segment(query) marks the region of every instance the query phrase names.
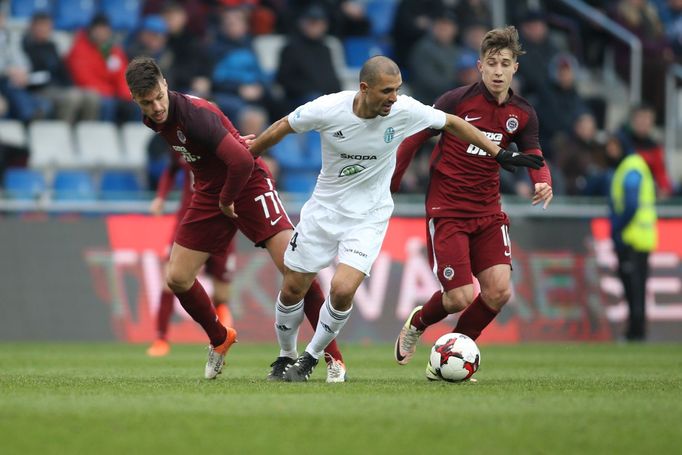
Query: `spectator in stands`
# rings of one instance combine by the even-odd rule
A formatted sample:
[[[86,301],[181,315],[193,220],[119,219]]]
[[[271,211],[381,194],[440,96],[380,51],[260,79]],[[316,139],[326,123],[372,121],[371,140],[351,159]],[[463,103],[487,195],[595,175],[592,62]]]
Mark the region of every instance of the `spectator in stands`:
[[[480,73],[477,66],[478,54],[465,50],[459,55],[455,64],[456,76],[456,86],[469,85],[478,82],[480,78]]]
[[[266,82],[266,77],[260,67],[257,56],[253,48],[246,12],[243,8],[224,8],[220,14],[220,27],[211,46],[211,51],[215,64],[212,75],[213,99],[228,117],[237,118],[241,110],[248,104],[255,104],[268,108],[272,104]]]
[[[143,18],[138,29],[133,33],[129,42],[126,48],[127,57],[132,60],[135,56],[146,56],[154,58],[166,77],[169,79],[169,84],[174,81],[171,68],[175,58],[171,50],[167,47],[168,35],[168,29],[165,20],[159,15],[149,15]]]
[[[522,86],[522,93],[524,97],[530,97],[545,88],[548,82],[547,76],[550,62],[559,51],[549,40],[549,32],[544,12],[537,10],[529,10],[522,20],[520,26],[520,36],[523,47],[526,53],[522,58],[518,73]]]
[[[20,43],[13,42],[11,32],[6,28],[4,12],[0,8],[0,96],[5,100],[8,108],[9,117],[27,122],[34,119],[46,117],[50,113],[51,103],[46,99],[28,92],[28,87],[30,82],[29,71],[29,63],[20,48]]]
[[[665,104],[665,77],[667,66],[674,61],[674,54],[657,11],[655,7],[645,0],[619,0],[613,8],[612,17],[622,25],[636,35],[641,41],[643,53],[642,80],[642,97],[644,101],[652,105],[657,116],[662,119],[664,114]],[[626,44],[617,39],[614,43],[616,50],[616,67],[622,78],[629,81],[630,63],[630,51]]]
[[[572,133],[560,132],[553,139],[551,145],[554,156],[554,169],[560,169],[565,183],[566,195],[608,195],[606,173],[613,164],[607,161],[607,154],[606,145],[599,140],[595,117],[591,113],[585,112],[575,118]]]
[[[341,84],[333,63],[331,50],[325,42],[327,34],[328,23],[325,10],[318,6],[312,6],[304,11],[298,21],[299,27],[298,31],[291,36],[281,52],[276,79],[284,90],[287,104],[285,110],[289,111],[306,102],[325,94],[333,93],[341,90]]]
[[[182,0],[181,3],[187,14],[187,21],[186,28],[194,37],[202,38],[206,35],[208,28],[210,18],[215,10],[216,4],[222,3],[222,1],[210,0]],[[142,8],[142,15],[145,16],[151,14],[161,14],[165,6],[175,0],[144,0]]]
[[[297,32],[299,26],[298,22],[300,18],[306,11],[312,7],[320,8],[324,11],[328,24],[328,33],[342,38],[348,36],[364,36],[369,34],[371,27],[371,22],[366,13],[365,4],[366,0],[298,0],[294,2],[288,2],[289,6],[285,11],[283,21],[283,31],[289,34]],[[271,3],[280,3],[278,2],[268,2]]]
[[[551,143],[555,135],[559,133],[570,133],[573,129],[573,123],[578,116],[588,110],[587,104],[578,93],[576,86],[576,75],[578,71],[578,62],[570,53],[559,53],[553,57],[549,64],[547,82],[540,86],[536,93],[534,104],[538,115],[542,120],[540,127],[540,138],[546,158],[552,160],[553,154]]]
[[[139,113],[133,102],[125,80],[125,71],[128,60],[122,48],[114,43],[113,32],[108,19],[105,15],[98,14],[92,20],[88,27],[77,32],[71,49],[66,59],[67,66],[74,83],[81,88],[93,90],[99,94],[101,106],[100,119],[107,121],[122,121],[133,120],[139,117]]]
[[[655,116],[655,112],[652,106],[643,104],[634,108],[631,113],[628,123],[621,128],[617,134],[626,155],[637,153],[641,155],[647,163],[653,175],[661,198],[668,198],[673,192],[673,187],[666,168],[664,150],[662,144],[654,137]]]
[[[454,14],[448,10],[432,18],[432,27],[428,33],[417,42],[411,51],[408,62],[408,68],[411,75],[410,84],[413,97],[426,104],[433,104],[438,97],[456,85],[456,61],[461,52],[455,42],[457,36],[458,28]]]
[[[54,108],[54,114],[57,119],[72,123],[78,120],[95,120],[99,118],[100,107],[98,94],[94,91],[73,86],[69,73],[64,62],[59,54],[52,37],[53,31],[53,21],[50,15],[40,11],[32,17],[28,28],[23,38],[22,44],[23,50],[30,62],[31,70],[29,77],[31,92],[52,101]]]
[[[471,24],[488,24],[492,22],[492,17],[488,0],[461,0],[456,6],[454,10],[455,14],[458,18],[460,27],[465,27]]]
[[[396,63],[400,66],[407,66],[409,57],[412,47],[419,39],[425,35],[432,25],[432,18],[443,11],[445,7],[443,0],[401,0],[396,9],[394,19],[392,34]]]
[[[463,50],[472,53],[478,57],[481,44],[485,35],[490,29],[489,23],[483,22],[475,22],[467,21],[467,25],[463,26],[461,36],[462,46]]]
[[[257,136],[261,134],[270,124],[267,111],[257,106],[250,105],[241,110],[238,119],[238,129],[243,136],[247,136],[253,134]],[[268,150],[261,155],[261,159],[265,161],[271,173],[276,180],[279,175],[279,163],[270,155]]]
[[[655,2],[658,7],[660,17],[664,25],[665,32],[672,47],[678,61],[682,61],[682,0],[657,0]]]
[[[213,62],[208,52],[205,51],[205,47],[187,28],[187,12],[179,2],[169,2],[161,12],[168,28],[167,46],[171,50],[173,57],[169,73],[172,75],[173,85],[180,92],[187,93],[204,98],[209,98],[211,91],[210,73],[213,67]]]

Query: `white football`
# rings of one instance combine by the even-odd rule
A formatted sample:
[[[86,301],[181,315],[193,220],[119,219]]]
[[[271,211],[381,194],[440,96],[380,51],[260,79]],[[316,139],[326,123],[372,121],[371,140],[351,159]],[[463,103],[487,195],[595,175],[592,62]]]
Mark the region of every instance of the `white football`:
[[[427,378],[431,380],[438,380],[440,379],[451,382],[458,382],[468,380],[479,369],[481,358],[479,349],[474,341],[466,335],[458,333],[447,333],[439,338],[432,347],[427,370]]]

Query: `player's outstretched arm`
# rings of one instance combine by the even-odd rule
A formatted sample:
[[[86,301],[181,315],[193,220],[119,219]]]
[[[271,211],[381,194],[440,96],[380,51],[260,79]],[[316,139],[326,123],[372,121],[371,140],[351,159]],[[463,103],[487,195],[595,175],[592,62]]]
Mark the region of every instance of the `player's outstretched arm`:
[[[544,159],[540,156],[532,155],[528,155],[512,150],[505,150],[495,144],[474,126],[457,116],[450,114],[446,114],[446,123],[443,129],[466,142],[474,145],[485,151],[490,155],[494,157],[499,164],[505,169],[509,171],[514,172],[516,166],[528,167],[534,169],[538,169],[544,165]]]
[[[254,157],[258,157],[265,151],[279,142],[287,135],[295,132],[290,125],[287,117],[285,116],[274,123],[251,142],[249,150]]]

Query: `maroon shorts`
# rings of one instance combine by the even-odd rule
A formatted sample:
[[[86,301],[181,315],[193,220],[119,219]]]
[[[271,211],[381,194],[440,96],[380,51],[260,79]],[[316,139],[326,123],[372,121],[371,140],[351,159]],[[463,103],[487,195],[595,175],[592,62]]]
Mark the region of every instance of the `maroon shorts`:
[[[427,220],[427,244],[430,263],[440,282],[446,292],[453,289],[472,283],[472,273],[474,277],[487,268],[500,264],[511,264],[511,246],[509,234],[509,220],[505,212],[478,218],[431,218]]]
[[[175,242],[182,246],[190,249],[223,256],[238,229],[257,246],[264,246],[264,242],[279,232],[294,228],[278,196],[272,176],[264,169],[257,167],[253,172],[251,177],[235,201],[235,211],[239,218],[233,219],[226,216],[220,211],[217,200],[214,208],[190,206],[182,220],[176,233]]]

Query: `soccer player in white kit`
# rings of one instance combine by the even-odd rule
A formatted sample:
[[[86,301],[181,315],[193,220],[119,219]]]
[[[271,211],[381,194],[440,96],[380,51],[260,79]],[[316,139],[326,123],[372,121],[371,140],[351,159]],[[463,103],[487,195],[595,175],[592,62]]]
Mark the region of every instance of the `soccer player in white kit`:
[[[314,130],[320,132],[322,148],[322,168],[312,195],[302,208],[299,222],[284,256],[285,271],[283,283],[276,304],[275,327],[281,354],[273,364],[270,376],[293,382],[306,381],[317,364],[325,346],[338,335],[350,315],[354,295],[379,253],[393,208],[390,183],[396,160],[396,151],[403,139],[426,128],[445,130],[486,151],[503,165],[539,168],[543,165],[541,157],[523,155],[502,149],[463,119],[425,105],[405,95],[397,95],[403,81],[398,67],[389,57],[378,56],[367,59],[360,72],[359,91],[345,91],[323,96],[307,103],[273,124],[250,144],[251,153],[256,156],[280,141],[287,134]],[[303,297],[317,272],[331,264],[338,255],[338,265],[332,279],[330,293],[320,311],[319,321],[312,339],[299,358],[297,350],[298,330],[303,318]]]

